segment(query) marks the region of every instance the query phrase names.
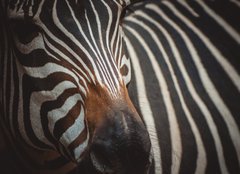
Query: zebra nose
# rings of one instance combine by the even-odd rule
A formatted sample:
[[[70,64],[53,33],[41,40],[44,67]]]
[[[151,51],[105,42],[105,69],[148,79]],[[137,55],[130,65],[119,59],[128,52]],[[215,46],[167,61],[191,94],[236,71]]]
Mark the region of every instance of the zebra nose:
[[[140,174],[146,173],[147,168],[149,164],[150,147],[151,148],[149,136],[142,122],[140,122],[132,117],[128,115],[121,113],[114,114],[116,116],[108,118],[102,126],[96,129],[94,137],[92,142],[90,155],[93,165],[96,169],[102,173],[118,173],[131,174],[135,173]]]
[[[108,145],[105,144],[107,143],[94,143],[92,146],[92,150],[90,154],[91,160],[93,165],[99,172],[104,173],[114,173],[114,167],[112,159],[114,158],[114,153],[109,149]]]

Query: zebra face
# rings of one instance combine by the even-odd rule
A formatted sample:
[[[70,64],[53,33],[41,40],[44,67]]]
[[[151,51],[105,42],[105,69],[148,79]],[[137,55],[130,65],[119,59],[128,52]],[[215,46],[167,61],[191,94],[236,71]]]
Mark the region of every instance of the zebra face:
[[[150,140],[142,120],[136,111],[128,96],[126,85],[130,80],[130,67],[129,60],[125,57],[122,45],[123,33],[120,23],[122,10],[129,1],[117,0],[84,0],[80,1],[68,0],[33,0],[10,3],[8,11],[14,42],[14,52],[19,84],[19,101],[18,112],[20,133],[25,141],[33,147],[43,149],[55,149],[68,158],[75,162],[80,162],[85,158],[89,157],[97,170],[103,173],[141,173],[146,170],[149,162]]]

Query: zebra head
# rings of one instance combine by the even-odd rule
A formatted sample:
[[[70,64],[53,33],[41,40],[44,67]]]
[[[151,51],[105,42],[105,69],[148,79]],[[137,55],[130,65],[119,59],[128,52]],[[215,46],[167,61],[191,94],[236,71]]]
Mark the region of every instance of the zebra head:
[[[79,163],[88,156],[97,170],[103,173],[143,173],[147,168],[149,162],[150,140],[142,120],[135,109],[129,98],[126,85],[130,80],[130,64],[124,53],[123,44],[123,34],[121,26],[121,15],[125,6],[129,4],[129,0],[24,0],[22,1],[10,1],[7,12],[11,27],[14,42],[13,46],[14,50],[12,54],[15,63],[18,85],[15,90],[18,90],[18,109],[17,107],[19,130],[22,137],[30,146],[42,149],[55,149],[72,161]]]

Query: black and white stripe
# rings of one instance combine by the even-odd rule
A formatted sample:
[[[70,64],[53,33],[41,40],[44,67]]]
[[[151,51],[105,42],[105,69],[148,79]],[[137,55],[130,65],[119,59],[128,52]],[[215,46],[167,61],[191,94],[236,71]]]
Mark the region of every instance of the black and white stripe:
[[[1,5],[0,28],[1,41],[0,58],[1,73],[0,90],[1,121],[6,130],[11,130],[9,136],[24,142],[32,148],[43,150],[56,150],[69,159],[80,162],[89,144],[89,136],[87,124],[85,117],[86,112],[85,103],[91,85],[100,85],[108,91],[110,97],[114,99],[119,98],[121,85],[129,83],[130,79],[129,72],[130,64],[122,48],[123,32],[120,24],[122,9],[131,1],[117,0],[110,2],[106,0],[101,1],[97,0],[75,1],[59,0],[50,1],[46,0],[24,0],[22,1],[3,1]],[[61,167],[68,164],[64,157],[54,154],[54,159],[48,163]],[[32,157],[24,154],[19,144],[18,149],[20,156],[25,156],[30,163]],[[52,168],[51,164],[41,167]],[[61,170],[62,174],[67,171]],[[121,70],[124,66],[125,70]],[[53,172],[61,172],[56,170]]]
[[[240,120],[239,116],[240,90],[240,63],[239,59],[240,53],[240,30],[239,26],[240,12],[238,1],[180,1],[143,2],[129,7],[129,12],[124,20],[125,44],[132,63],[133,77],[129,90],[132,98],[142,114],[150,134],[153,148],[154,164],[155,168],[153,173],[240,173]]]

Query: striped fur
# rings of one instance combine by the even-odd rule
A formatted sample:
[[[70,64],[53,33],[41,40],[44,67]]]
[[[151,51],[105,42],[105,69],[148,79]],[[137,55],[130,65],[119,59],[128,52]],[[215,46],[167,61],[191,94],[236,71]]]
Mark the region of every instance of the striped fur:
[[[130,65],[122,47],[123,32],[120,23],[122,9],[131,1],[117,0],[92,0],[78,1],[56,0],[52,1],[46,0],[32,0],[10,1],[2,1],[0,12],[1,47],[0,52],[1,79],[0,84],[0,96],[1,116],[1,123],[8,137],[21,161],[20,166],[25,163],[29,171],[40,173],[64,173],[77,167],[76,165],[68,160],[79,162],[83,160],[84,155],[88,149],[90,139],[89,130],[85,116],[87,111],[85,102],[93,85],[105,90],[108,96],[114,101],[122,97],[122,89],[130,80]]]
[[[0,104],[1,113],[9,113],[4,115],[5,130],[10,128],[15,136],[21,139],[22,134],[27,136],[23,139],[28,140],[29,134],[18,131],[20,122],[22,125],[22,132],[26,124],[17,119],[17,114],[24,110],[22,106],[35,108],[26,112],[36,112],[39,108],[39,103],[30,102],[35,101],[46,104],[42,106],[51,112],[53,116],[58,112],[57,103],[61,101],[61,106],[67,108],[74,108],[74,106],[80,106],[76,112],[80,115],[84,113],[83,100],[88,91],[86,84],[90,82],[98,82],[109,90],[113,98],[118,96],[118,79],[123,77],[116,71],[125,65],[129,66],[128,58],[131,58],[133,69],[133,78],[129,90],[135,103],[142,114],[152,139],[154,162],[152,173],[239,173],[240,154],[239,117],[239,76],[240,64],[236,56],[240,55],[239,48],[239,1],[233,0],[220,2],[210,1],[180,1],[146,2],[130,7],[130,12],[123,21],[126,45],[128,56],[120,53],[122,35],[114,37],[97,36],[90,32],[89,27],[93,20],[87,20],[88,12],[85,18],[84,31],[89,31],[86,36],[81,39],[74,39],[56,20],[56,25],[45,26],[36,17],[34,21],[42,29],[45,34],[30,45],[22,44],[14,37],[16,45],[8,41],[13,37],[6,30],[10,22],[6,21],[5,4],[0,8],[0,26],[2,42],[0,52],[1,75],[9,74],[1,77]],[[56,153],[43,153],[28,148],[24,149],[20,145],[14,147],[18,153],[30,162],[41,154],[41,158],[37,164],[32,161],[31,166],[41,173],[64,173],[68,170],[74,170],[75,165]],[[62,151],[67,156],[71,158],[65,148],[44,137],[38,120],[33,121],[29,119],[27,124],[31,127],[34,122],[34,130],[30,130],[30,145],[42,149],[50,149],[58,147],[58,151]],[[80,46],[81,53],[87,57],[93,54],[101,63],[94,65],[93,61],[84,59],[83,65],[78,68],[80,59],[71,60],[79,55],[74,45]],[[40,48],[35,54],[39,56],[41,66],[37,66],[36,61],[32,61],[27,57],[22,58],[18,55],[29,53],[29,47]],[[40,91],[50,89],[56,93],[56,97],[62,95],[58,102],[50,102],[53,98],[47,98],[48,92],[43,92],[46,96],[42,97]],[[63,79],[68,79],[69,83],[65,83],[61,78],[53,82],[49,74],[61,71]],[[108,54],[112,54],[116,62],[116,68],[109,62],[100,61]],[[28,11],[28,16],[40,15],[39,10],[33,8]],[[17,1],[21,3],[44,5],[43,1]],[[86,37],[90,39],[85,41],[89,47],[85,50],[78,41],[83,41]],[[104,12],[108,15],[108,8],[96,8],[96,12]],[[66,34],[64,42],[53,36]],[[43,54],[51,56],[51,63],[47,64]],[[37,85],[29,89],[27,83],[29,79]],[[18,87],[24,78],[26,91]],[[40,79],[44,77],[48,78],[42,87]],[[77,85],[81,91],[81,95],[77,95],[75,90]],[[105,26],[94,27],[97,33]],[[76,103],[66,102],[71,97],[75,99]],[[60,29],[60,33],[51,33],[50,30]],[[39,35],[33,34],[26,38],[31,39]],[[17,17],[13,9],[10,17]],[[92,8],[97,1],[93,1],[89,4]],[[123,80],[128,83],[130,74]],[[64,90],[63,86],[68,86],[71,90]],[[58,83],[59,86],[50,85],[54,82]],[[104,44],[107,49],[99,49]],[[18,51],[10,51],[16,46]],[[104,69],[104,65],[108,65],[110,69]],[[100,24],[105,20],[99,17]],[[69,71],[69,64],[74,71]],[[55,133],[61,140],[62,136]],[[35,75],[29,78],[28,74]],[[81,173],[90,173],[82,170]],[[20,12],[19,19],[23,17]],[[45,21],[49,19],[45,15]],[[68,12],[72,14],[70,8]],[[80,82],[75,81],[80,78]],[[47,113],[42,113],[45,117]],[[25,131],[29,131],[29,127]]]
[[[224,173],[240,173],[240,99],[240,19],[239,1],[200,1],[180,1],[143,2],[129,7],[129,12],[123,22],[123,27],[125,35],[126,48],[132,63],[133,74],[129,89],[133,101],[143,116],[150,135],[153,148],[154,166],[152,173],[158,174],[163,173],[197,173]]]

